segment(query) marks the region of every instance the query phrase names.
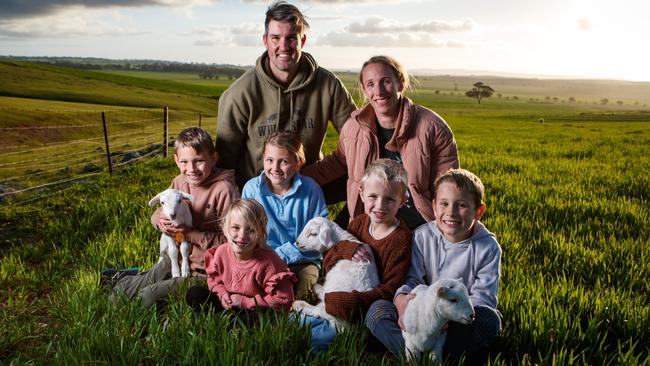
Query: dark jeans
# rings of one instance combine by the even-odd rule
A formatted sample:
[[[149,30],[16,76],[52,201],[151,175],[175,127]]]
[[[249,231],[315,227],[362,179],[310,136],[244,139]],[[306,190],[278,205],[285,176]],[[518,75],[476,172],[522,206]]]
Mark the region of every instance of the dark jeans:
[[[485,363],[487,360],[489,348],[501,331],[501,315],[498,310],[485,306],[475,306],[475,319],[469,326],[454,322],[449,322],[446,341],[443,351],[443,358],[450,363],[457,363],[461,357],[465,357],[465,364],[472,365]],[[397,311],[392,302],[385,300],[378,300],[372,304],[365,318],[365,324],[370,331],[388,350],[397,355],[403,354],[405,346],[400,327],[397,323],[398,319]]]

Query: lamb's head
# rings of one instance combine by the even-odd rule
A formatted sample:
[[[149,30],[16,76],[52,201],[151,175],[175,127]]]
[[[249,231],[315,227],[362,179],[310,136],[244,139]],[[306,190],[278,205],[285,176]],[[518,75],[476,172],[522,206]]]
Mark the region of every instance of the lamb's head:
[[[323,253],[333,246],[336,242],[333,236],[335,234],[334,227],[336,224],[323,217],[314,217],[305,226],[299,235],[296,241],[296,246],[302,251],[318,251],[319,253]]]
[[[176,215],[183,199],[191,201],[194,199],[190,194],[170,188],[166,190],[161,192],[149,201],[149,206],[154,206],[156,203],[160,203],[164,214],[172,220],[176,220]]]
[[[449,320],[464,324],[469,324],[473,321],[475,316],[474,309],[465,286],[461,281],[453,279],[442,279],[433,284],[429,290],[432,291],[431,295],[436,297],[435,305],[439,314]]]

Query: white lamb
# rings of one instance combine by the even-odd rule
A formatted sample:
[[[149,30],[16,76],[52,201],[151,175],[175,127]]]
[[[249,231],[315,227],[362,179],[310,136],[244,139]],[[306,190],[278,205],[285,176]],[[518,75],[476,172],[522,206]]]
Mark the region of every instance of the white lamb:
[[[160,255],[159,262],[163,260],[165,253],[171,259],[172,273],[172,277],[188,277],[190,273],[189,252],[190,247],[188,242],[182,234],[177,234],[175,238],[162,232],[160,239],[159,253]],[[157,203],[161,204],[163,214],[167,216],[176,226],[183,225],[192,226],[192,218],[189,206],[182,202],[183,198],[192,202],[193,197],[187,193],[173,189],[168,189],[156,195],[156,196],[149,201],[149,206],[153,206]],[[182,268],[179,269],[178,258],[179,251],[176,242],[180,242],[180,250],[182,258]]]
[[[374,259],[368,262],[361,263],[348,260],[340,260],[328,271],[323,285],[314,284],[314,291],[321,302],[316,305],[312,305],[304,301],[298,300],[293,302],[292,309],[303,314],[326,319],[339,329],[344,328],[345,322],[334,317],[326,312],[324,299],[326,293],[335,292],[368,291],[377,287],[380,283]],[[333,222],[321,217],[317,217],[312,219],[307,223],[298,237],[296,244],[299,249],[303,251],[311,250],[323,253],[342,240],[361,242],[356,238]],[[373,252],[369,250],[371,257]]]
[[[419,359],[421,353],[430,351],[430,358],[434,361],[442,362],[442,351],[446,338],[446,332],[443,328],[448,321],[453,321],[469,325],[474,319],[474,310],[465,285],[457,279],[442,279],[435,282],[430,286],[419,285],[410,292],[416,294],[415,298],[409,301],[403,315],[404,328],[402,334],[405,341],[405,353],[408,360]]]

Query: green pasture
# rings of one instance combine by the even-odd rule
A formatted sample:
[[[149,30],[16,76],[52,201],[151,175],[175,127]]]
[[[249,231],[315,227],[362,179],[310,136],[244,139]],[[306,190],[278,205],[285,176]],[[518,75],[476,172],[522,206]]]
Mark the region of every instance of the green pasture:
[[[146,108],[160,108],[167,106],[174,109],[210,113],[215,113],[217,105],[217,98],[224,88],[195,85],[165,80],[157,80],[131,76],[115,75],[99,72],[73,69],[19,61],[0,61],[0,96],[16,97],[97,104],[112,106],[124,106]]]
[[[650,215],[650,111],[641,107],[534,101],[545,93],[517,100],[490,97],[479,106],[474,100],[439,89],[421,89],[412,95],[415,100],[435,110],[447,120],[458,142],[461,165],[480,176],[486,187],[488,209],[482,222],[496,235],[504,250],[498,307],[504,316],[503,333],[491,351],[491,365],[650,365]],[[265,314],[258,326],[248,329],[225,314],[194,314],[181,297],[171,299],[166,307],[144,310],[136,303],[109,303],[109,290],[98,286],[100,269],[107,267],[152,266],[157,259],[158,234],[148,221],[153,209],[146,204],[155,193],[167,187],[177,171],[172,159],[159,157],[121,166],[112,176],[102,173],[86,178],[59,193],[41,198],[42,192],[30,192],[36,200],[18,205],[0,202],[0,364],[151,364],[376,365],[404,365],[404,361],[389,355],[368,353],[365,349],[366,331],[358,324],[341,334],[327,354],[309,354],[307,332],[283,314]],[[99,111],[102,106],[72,105],[32,99],[0,98],[0,129],[12,118],[8,108],[79,110]],[[331,125],[324,150],[333,150],[337,136]],[[56,156],[56,150],[41,150],[39,156]],[[349,86],[355,77],[343,77]]]

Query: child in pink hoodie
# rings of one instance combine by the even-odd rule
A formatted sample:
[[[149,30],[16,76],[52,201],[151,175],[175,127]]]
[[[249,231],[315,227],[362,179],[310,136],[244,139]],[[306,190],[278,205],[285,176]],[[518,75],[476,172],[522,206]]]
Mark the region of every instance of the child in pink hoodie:
[[[205,267],[207,275],[207,288],[200,286],[191,287],[186,296],[187,301],[195,310],[200,311],[205,305],[212,310],[220,311],[226,309],[238,310],[247,318],[256,307],[288,311],[294,299],[293,285],[297,280],[286,264],[266,243],[266,230],[267,218],[262,206],[253,199],[241,199],[232,203],[224,218],[223,228],[228,244],[209,249],[205,255]]]

